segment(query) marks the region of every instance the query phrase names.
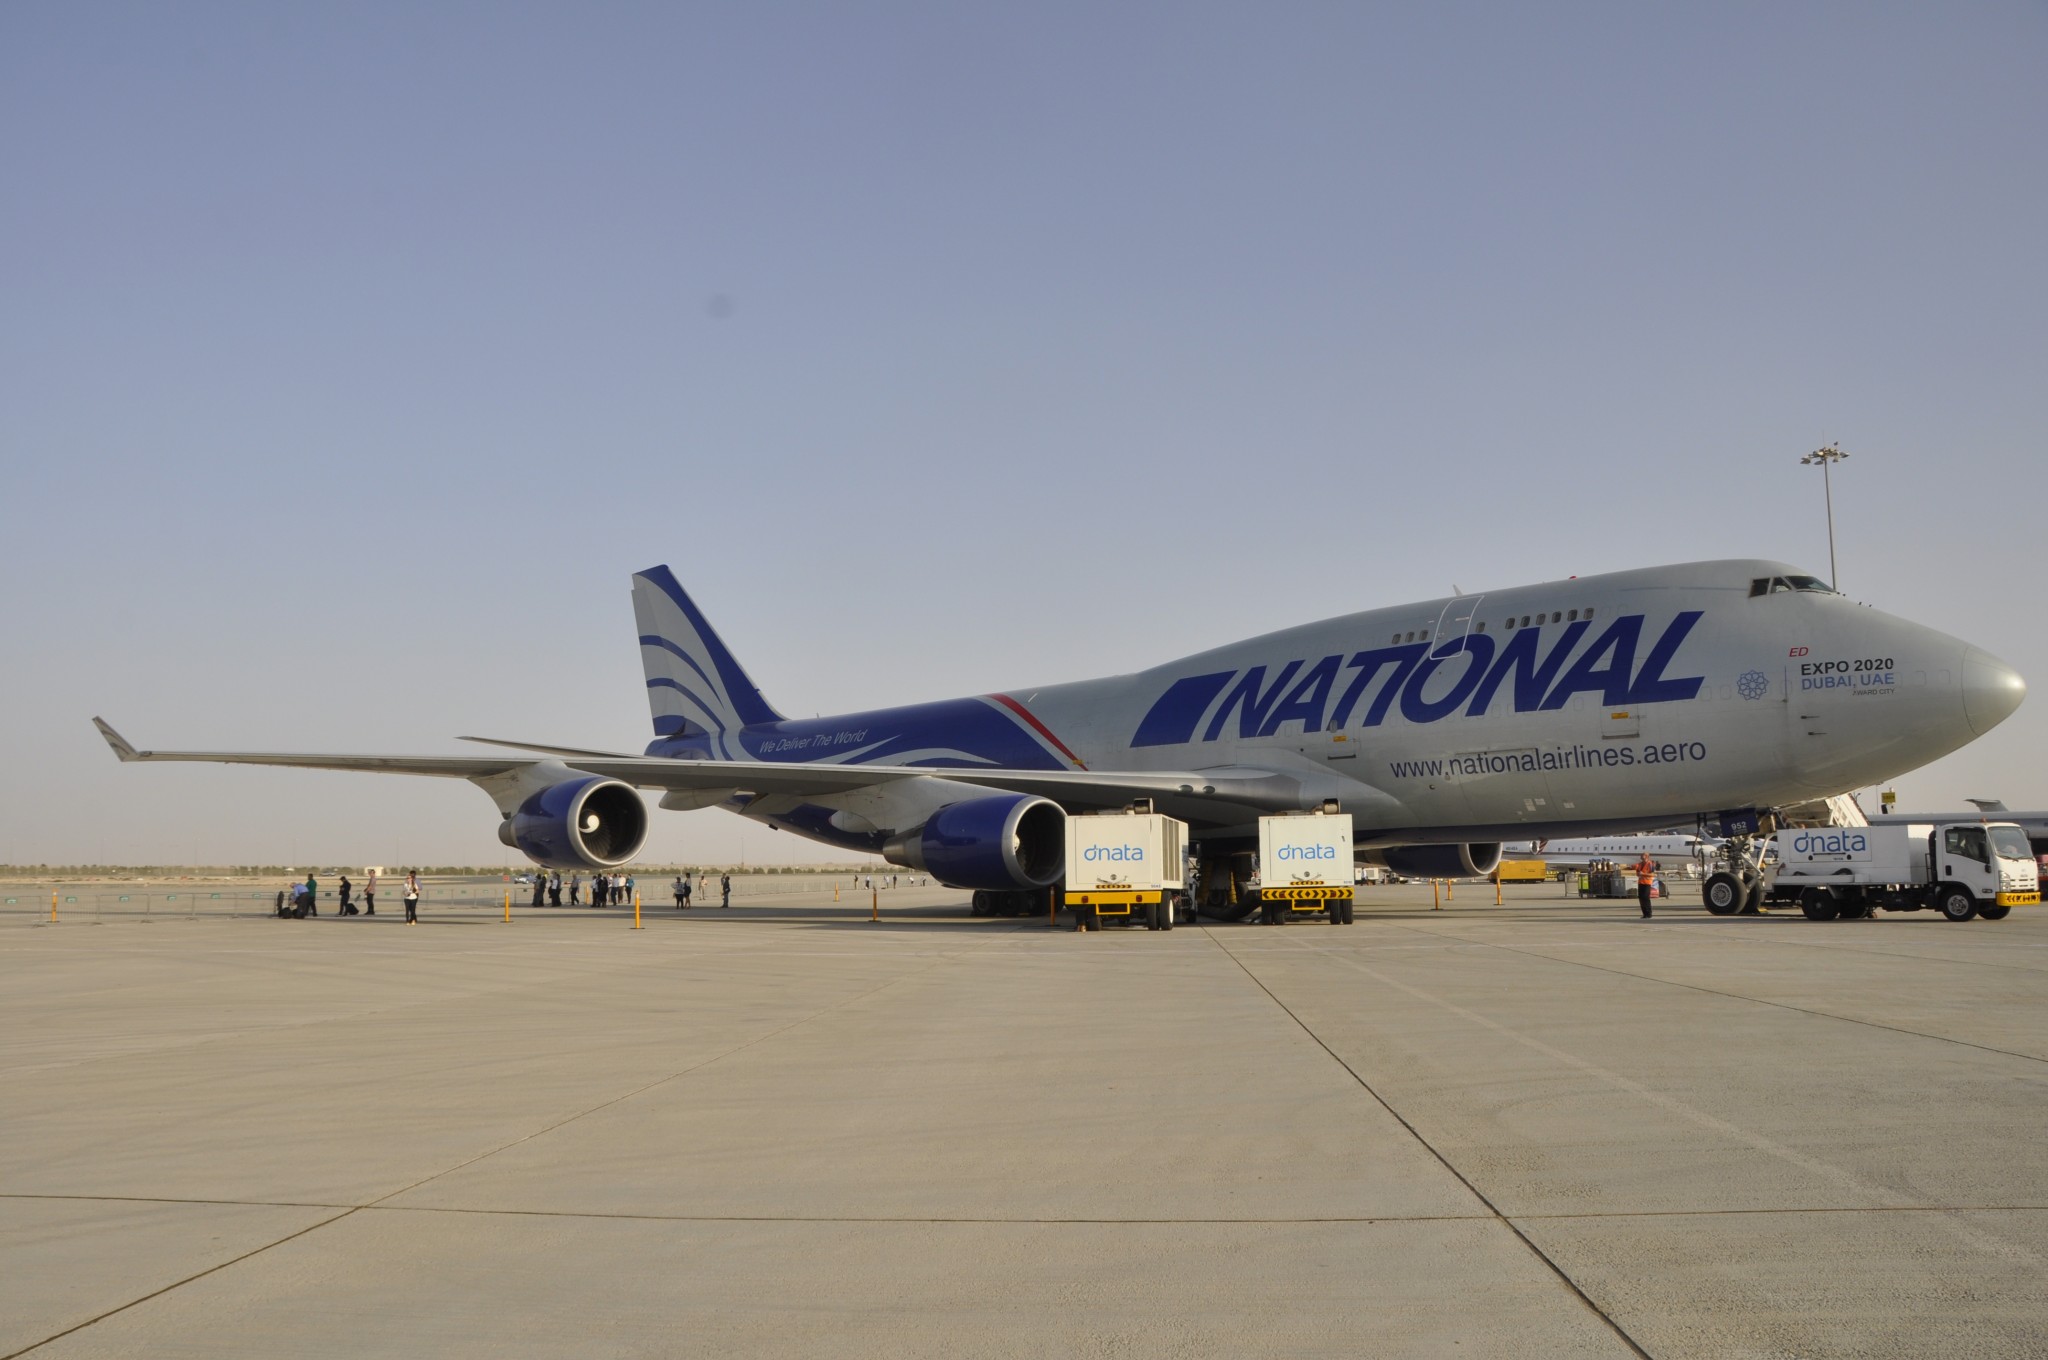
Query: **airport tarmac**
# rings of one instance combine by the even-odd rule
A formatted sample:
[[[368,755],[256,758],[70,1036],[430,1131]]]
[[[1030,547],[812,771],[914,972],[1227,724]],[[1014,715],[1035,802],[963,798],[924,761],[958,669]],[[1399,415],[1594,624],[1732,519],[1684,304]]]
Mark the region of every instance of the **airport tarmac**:
[[[1642,923],[1632,902],[1582,903],[1541,887],[1461,890],[1442,912],[1412,885],[1360,890],[1357,922],[1088,933],[968,916],[957,892],[897,889],[871,925],[866,897],[754,893],[730,910],[612,912],[429,906],[426,920],[230,917],[202,903],[190,918],[0,912],[0,1355],[1093,1355],[2036,1356],[2048,1351],[2048,913],[1956,925],[1924,913],[1860,922],[1708,917],[1687,899]]]

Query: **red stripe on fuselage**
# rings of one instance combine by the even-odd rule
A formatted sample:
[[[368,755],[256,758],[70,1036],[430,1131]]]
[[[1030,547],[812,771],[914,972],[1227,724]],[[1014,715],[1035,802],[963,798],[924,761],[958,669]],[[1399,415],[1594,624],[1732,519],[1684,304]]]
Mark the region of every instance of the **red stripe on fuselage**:
[[[1079,768],[1085,770],[1087,766],[1021,703],[1004,694],[993,694],[988,697],[1010,709],[1070,760]]]

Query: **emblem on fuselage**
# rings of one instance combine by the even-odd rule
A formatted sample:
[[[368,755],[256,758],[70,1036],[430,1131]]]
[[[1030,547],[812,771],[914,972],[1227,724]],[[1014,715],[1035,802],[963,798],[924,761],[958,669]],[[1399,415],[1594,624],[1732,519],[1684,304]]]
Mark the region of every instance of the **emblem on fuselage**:
[[[1736,684],[1737,692],[1746,700],[1757,700],[1763,698],[1769,688],[1769,677],[1759,670],[1749,670],[1738,677]]]

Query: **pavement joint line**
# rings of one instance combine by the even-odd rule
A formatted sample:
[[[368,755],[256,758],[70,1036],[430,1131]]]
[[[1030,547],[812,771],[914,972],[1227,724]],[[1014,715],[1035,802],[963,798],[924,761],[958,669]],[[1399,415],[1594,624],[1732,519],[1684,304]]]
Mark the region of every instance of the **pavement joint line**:
[[[1533,950],[1491,942],[1476,942],[1486,948],[1637,980],[1788,1011],[1809,1016],[1877,1029],[1936,1042],[1950,1044],[2031,1062],[2048,1064],[2048,1057],[2018,1052],[1948,1036],[1928,1033],[1872,1020],[1846,1016],[1786,1002],[1721,990],[1692,983],[1637,973],[1624,969],[1577,959],[1563,958]]]
[[[879,993],[903,981],[932,971],[943,963],[974,951],[964,949],[936,958],[922,968],[911,970],[680,1070],[475,1155],[358,1206],[354,1206],[242,1254],[130,1300],[5,1355],[0,1360],[12,1360],[124,1312],[346,1218],[369,1210],[403,1208],[385,1202],[603,1110],[679,1079]],[[983,946],[1001,936],[988,936],[977,942]]]
[[[350,1208],[270,1242],[262,1244],[248,1251],[109,1309],[0,1357],[0,1360],[12,1360],[166,1294],[357,1213],[360,1209]]]
[[[1304,943],[1298,947],[1352,969],[1409,996],[1439,1008],[1713,1132],[1780,1159],[1858,1196],[1883,1202],[1874,1207],[1932,1210],[1954,1236],[1980,1251],[2039,1270],[2044,1265],[2040,1257],[2028,1249],[1978,1230],[1955,1217],[1956,1211],[1944,1206],[1918,1204],[1902,1199],[1897,1192],[1777,1142],[1601,1066],[1511,1028],[1467,1008],[1390,977],[1320,945]],[[1497,946],[1502,952],[1547,959],[1544,955],[1523,955],[1523,951]]]
[[[1490,1213],[1492,1219],[1513,1234],[1559,1281],[1633,1353],[1643,1360],[1651,1360],[1651,1355],[1548,1254],[1457,1167],[1357,1071],[1288,1006],[1209,928],[1202,932],[1316,1045],[1437,1161]]]

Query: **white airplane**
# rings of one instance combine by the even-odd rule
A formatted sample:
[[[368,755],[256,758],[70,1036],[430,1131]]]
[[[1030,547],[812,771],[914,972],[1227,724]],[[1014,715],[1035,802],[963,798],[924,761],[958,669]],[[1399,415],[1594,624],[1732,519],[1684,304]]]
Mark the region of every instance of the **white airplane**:
[[[1646,852],[1659,867],[1674,868],[1707,863],[1720,840],[1691,834],[1644,834],[1512,842],[1503,845],[1503,855],[1512,858],[1539,858],[1552,867],[1583,867],[1602,861],[1632,865]]]
[[[633,597],[655,737],[642,754],[487,740],[512,754],[419,756],[139,750],[95,718],[120,760],[226,762],[459,777],[479,785],[498,808],[501,838],[544,866],[607,869],[629,862],[644,843],[648,815],[636,789],[660,789],[662,808],[725,807],[751,819],[844,849],[867,851],[977,895],[977,907],[1030,909],[1062,876],[1063,816],[1147,800],[1186,823],[1204,870],[1202,911],[1232,920],[1251,908],[1229,885],[1250,877],[1259,815],[1337,805],[1354,816],[1359,858],[1416,878],[1490,873],[1504,840],[1598,835],[1687,824],[1705,813],[1738,825],[1759,810],[1885,781],[1974,741],[2018,708],[2026,686],[2014,669],[1962,640],[1849,601],[1817,579],[1777,562],[1736,560],[1632,570],[1378,609],[1272,632],[1135,673],[818,719],[785,718],[769,703],[665,566],[635,575]]]

